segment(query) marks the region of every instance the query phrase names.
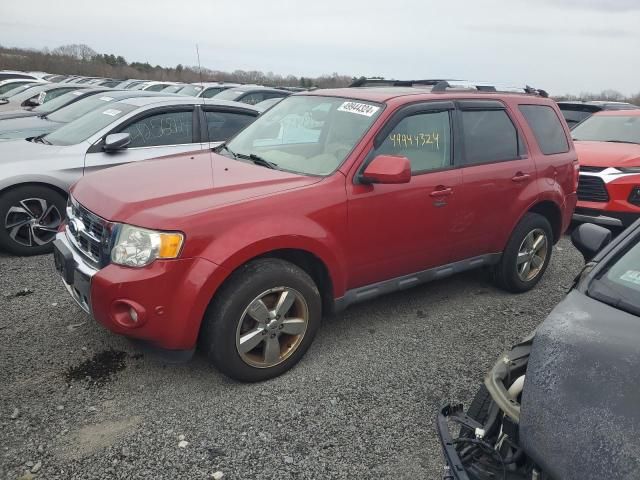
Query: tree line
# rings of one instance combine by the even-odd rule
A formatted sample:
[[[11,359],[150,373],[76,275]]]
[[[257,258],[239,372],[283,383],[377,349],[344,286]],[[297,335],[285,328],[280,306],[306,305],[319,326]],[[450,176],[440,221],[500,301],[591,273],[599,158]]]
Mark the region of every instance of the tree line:
[[[154,66],[147,62],[129,62],[121,55],[98,53],[86,44],[70,44],[51,49],[31,49],[0,46],[0,69],[6,69],[26,71],[42,71],[54,74],[64,74],[123,79],[133,78],[191,83],[201,81],[216,81],[261,84],[271,86],[334,88],[348,86],[355,78],[337,73],[323,75],[318,77],[299,77],[292,75],[283,75],[270,72],[237,70],[228,72],[179,64],[173,67]]]
[[[216,81],[261,84],[271,86],[334,88],[347,86],[357,78],[336,73],[314,77],[299,77],[292,75],[282,75],[271,72],[237,70],[228,72],[179,64],[174,67],[153,66],[147,62],[128,62],[122,55],[108,54],[101,54],[84,44],[70,44],[51,49],[33,49],[0,47],[0,68],[27,71],[43,71],[54,74],[66,74],[124,79],[133,78],[182,82],[189,83],[203,81]],[[578,95],[567,94],[553,97],[557,100],[593,100],[626,101],[640,106],[640,92],[634,95],[626,96],[617,91],[608,89],[598,93],[585,92]]]

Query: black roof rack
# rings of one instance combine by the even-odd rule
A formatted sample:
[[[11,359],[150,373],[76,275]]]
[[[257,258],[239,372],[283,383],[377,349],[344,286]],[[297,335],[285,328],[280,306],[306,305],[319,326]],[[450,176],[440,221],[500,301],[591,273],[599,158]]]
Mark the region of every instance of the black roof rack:
[[[377,78],[365,78],[363,77],[356,80],[348,87],[388,86],[395,87],[410,87],[415,85],[428,86],[434,86],[441,82],[445,82],[448,80],[440,79],[405,80],[401,80]],[[448,81],[454,81],[453,79]]]
[[[466,82],[456,81],[441,81],[430,90],[435,93],[440,92],[445,92],[449,89],[456,90],[474,90],[480,92],[490,92],[513,93],[523,93],[541,96],[545,98],[549,96],[545,90],[537,89],[527,85],[524,87],[496,87],[498,86],[482,83]]]
[[[468,90],[480,92],[523,93],[537,95],[543,97],[549,97],[546,91],[528,86],[522,87],[505,87],[493,85],[482,82],[471,82],[459,80],[432,79],[414,80],[401,80],[377,78],[366,78],[362,77],[353,82],[349,87],[366,87],[373,86],[400,87],[423,86],[431,86],[431,92],[445,92],[449,90]]]

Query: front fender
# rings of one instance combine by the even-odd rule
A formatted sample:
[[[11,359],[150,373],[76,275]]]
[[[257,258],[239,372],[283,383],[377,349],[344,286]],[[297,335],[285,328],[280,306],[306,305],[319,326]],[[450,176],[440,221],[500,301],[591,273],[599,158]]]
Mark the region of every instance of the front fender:
[[[335,298],[342,296],[346,288],[345,283],[346,276],[344,271],[345,257],[343,249],[344,242],[339,241],[340,232],[331,231],[307,217],[300,217],[276,215],[257,218],[253,217],[247,221],[225,230],[221,236],[215,238],[202,253],[203,257],[221,266],[226,270],[231,272],[252,259],[277,250],[292,249],[304,251],[314,255],[325,265],[333,284],[333,294]],[[284,233],[273,236],[273,230]]]

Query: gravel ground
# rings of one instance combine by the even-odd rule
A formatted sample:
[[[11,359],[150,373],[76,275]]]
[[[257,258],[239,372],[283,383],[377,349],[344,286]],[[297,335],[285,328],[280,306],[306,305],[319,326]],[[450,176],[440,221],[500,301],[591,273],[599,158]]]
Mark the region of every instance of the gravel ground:
[[[211,369],[200,355],[184,365],[166,364],[100,327],[77,308],[60,283],[49,256],[26,258],[0,257],[0,479],[208,479],[297,479],[340,478],[441,479],[442,461],[433,421],[438,408],[451,400],[469,403],[484,375],[501,352],[534,329],[563,296],[584,262],[566,239],[561,240],[543,281],[530,293],[515,296],[496,289],[483,272],[472,272],[351,307],[343,314],[326,319],[311,349],[297,367],[279,378],[260,384],[247,385],[233,382]]]

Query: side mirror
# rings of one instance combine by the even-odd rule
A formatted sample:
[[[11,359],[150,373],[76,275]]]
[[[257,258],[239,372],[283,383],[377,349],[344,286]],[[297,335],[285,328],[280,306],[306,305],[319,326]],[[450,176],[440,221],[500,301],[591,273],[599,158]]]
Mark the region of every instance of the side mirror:
[[[130,134],[128,133],[118,133],[106,136],[104,143],[103,150],[106,152],[115,152],[127,148],[131,141]]]
[[[41,100],[40,95],[39,95],[26,100],[22,103],[22,106],[27,107],[36,107],[42,105],[43,102]]]
[[[377,155],[365,169],[360,178],[363,183],[395,184],[408,183],[411,179],[411,167],[408,157],[387,155]]]
[[[606,228],[588,223],[580,225],[573,230],[571,237],[572,242],[575,247],[583,256],[586,262],[591,260],[607,245],[612,241],[612,232]]]

